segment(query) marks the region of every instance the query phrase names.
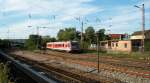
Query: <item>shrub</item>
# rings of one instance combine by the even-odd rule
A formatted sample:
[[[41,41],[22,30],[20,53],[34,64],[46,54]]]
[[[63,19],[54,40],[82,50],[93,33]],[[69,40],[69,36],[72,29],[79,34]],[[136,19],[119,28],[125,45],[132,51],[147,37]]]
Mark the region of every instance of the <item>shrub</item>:
[[[1,63],[0,64],[0,83],[8,83],[9,82],[8,77],[8,69],[7,65],[5,65]]]
[[[144,46],[145,48],[144,47],[145,51],[150,51],[150,40],[145,40],[145,44]]]

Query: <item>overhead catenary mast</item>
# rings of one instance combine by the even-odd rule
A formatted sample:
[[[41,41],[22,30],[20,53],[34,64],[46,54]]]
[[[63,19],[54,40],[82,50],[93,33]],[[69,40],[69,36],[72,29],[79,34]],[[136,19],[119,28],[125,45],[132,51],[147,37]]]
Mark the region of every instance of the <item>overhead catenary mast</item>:
[[[85,21],[80,18],[82,17],[78,17],[74,19],[78,20],[76,21],[80,21],[79,22],[81,25],[81,36],[80,43],[83,48],[83,44],[84,36],[83,37],[84,25],[85,23],[89,21],[86,19],[85,18],[86,22]]]
[[[142,34],[141,47],[143,53],[144,51],[144,44],[145,40],[144,42],[145,36],[145,11],[144,4],[142,4],[142,7],[136,6],[136,5],[133,7],[139,8],[142,12]]]

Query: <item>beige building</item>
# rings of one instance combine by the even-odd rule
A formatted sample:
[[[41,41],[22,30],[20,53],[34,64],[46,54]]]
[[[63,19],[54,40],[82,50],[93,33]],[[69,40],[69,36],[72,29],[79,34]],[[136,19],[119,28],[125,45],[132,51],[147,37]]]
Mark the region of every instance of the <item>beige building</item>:
[[[127,52],[131,52],[132,50],[132,45],[130,44],[132,44],[130,40],[107,40],[109,41],[104,41],[100,42],[100,46],[101,50],[112,51],[118,51]]]
[[[110,51],[115,51],[128,52],[137,51],[141,51],[142,49],[141,50],[142,44],[141,42],[144,37],[144,48],[146,51],[150,51],[150,30],[145,30],[145,35],[143,38],[142,33],[141,31],[134,32],[130,38],[131,39],[125,40],[113,40],[101,41],[100,44],[100,48],[101,50]]]

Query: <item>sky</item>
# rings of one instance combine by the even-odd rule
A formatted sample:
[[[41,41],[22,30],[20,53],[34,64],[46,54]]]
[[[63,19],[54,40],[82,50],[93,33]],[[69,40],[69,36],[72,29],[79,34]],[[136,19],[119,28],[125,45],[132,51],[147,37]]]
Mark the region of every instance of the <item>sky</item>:
[[[0,0],[0,39],[26,39],[31,34],[36,34],[37,32],[37,27],[42,27],[39,29],[39,34],[43,36],[44,36],[48,35],[52,37],[56,37],[59,30],[62,29],[69,27],[76,27],[76,30],[81,31],[81,21],[85,22],[84,23],[84,30],[89,26],[93,26],[96,31],[103,28],[106,30],[106,33],[126,33],[131,34],[135,31],[137,31],[141,30],[141,24],[142,20],[141,19],[142,13],[141,9],[134,7],[134,5],[140,6],[141,8],[143,3],[145,6],[145,28],[146,30],[150,29],[150,0]],[[76,19],[80,17],[80,21]],[[41,28],[45,27],[47,28]]]

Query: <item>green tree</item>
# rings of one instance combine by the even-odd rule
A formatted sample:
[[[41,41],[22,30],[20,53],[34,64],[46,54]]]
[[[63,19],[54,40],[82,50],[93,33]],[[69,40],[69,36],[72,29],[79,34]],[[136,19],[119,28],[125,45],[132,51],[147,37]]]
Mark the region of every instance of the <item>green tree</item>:
[[[91,26],[89,26],[85,31],[85,40],[90,44],[95,43],[95,31],[93,27]]]
[[[80,41],[81,37],[81,32],[77,31],[76,32],[75,40],[78,41]]]
[[[46,43],[49,42],[55,42],[56,40],[56,38],[48,36],[45,36],[41,38],[41,45],[42,47],[46,47]]]
[[[60,29],[57,35],[58,39],[59,40],[63,40],[64,39],[63,35],[64,37],[63,33],[64,35],[64,30],[62,29]]]
[[[105,30],[106,29],[99,29],[98,32],[99,40],[102,41],[106,39]]]
[[[10,41],[8,40],[0,40],[0,47],[1,49],[10,48],[11,46],[10,45]]]
[[[25,44],[25,48],[29,50],[34,50],[39,48],[41,41],[41,36],[37,35],[31,35],[30,34],[29,39],[26,40]]]
[[[57,36],[58,40],[63,41],[75,40],[76,38],[76,32],[75,28],[64,28],[66,29],[62,29],[58,32]]]

